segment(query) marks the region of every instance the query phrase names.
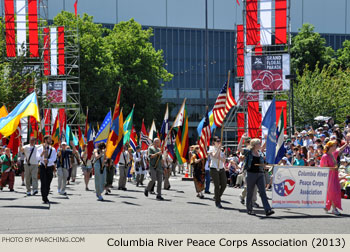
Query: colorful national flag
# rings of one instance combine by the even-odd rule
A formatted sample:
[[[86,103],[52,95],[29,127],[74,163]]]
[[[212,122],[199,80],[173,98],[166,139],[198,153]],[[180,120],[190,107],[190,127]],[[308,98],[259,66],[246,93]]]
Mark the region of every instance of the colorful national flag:
[[[209,119],[211,131],[211,134],[216,127],[216,124],[214,122],[214,118],[212,110],[208,112]],[[201,134],[204,123],[206,117],[204,116],[200,122],[197,127],[197,131],[199,138],[201,135]]]
[[[111,126],[112,117],[111,116],[111,111],[109,111],[104,119],[104,120],[98,132],[94,141],[94,144],[97,144],[102,142],[107,143],[108,137],[110,132]]]
[[[184,101],[173,124],[173,129],[177,132],[174,149],[179,164],[181,164],[185,163],[188,159],[188,150],[189,146],[188,131],[188,118],[187,111],[185,103],[186,99]]]
[[[83,138],[82,132],[80,126],[78,126],[78,139],[80,148],[83,148],[83,146],[85,143],[84,136]]]
[[[284,145],[284,133],[285,127],[284,116],[283,107],[282,110],[278,124],[277,133],[277,140],[276,153],[275,164],[279,164],[277,163],[285,156],[286,150],[286,149]]]
[[[87,137],[87,149],[88,155],[87,153],[88,159],[91,159],[93,153],[94,147],[94,136],[95,138],[94,134],[93,129],[89,124],[87,127],[88,128]]]
[[[59,115],[57,114],[54,125],[53,124],[52,135],[53,147],[57,150],[60,144],[60,134],[59,119]]]
[[[130,139],[129,143],[132,148],[134,152],[136,152],[137,142],[137,134],[135,129],[133,125],[132,127],[131,133],[130,135]]]
[[[21,118],[29,116],[33,116],[40,123],[40,119],[39,108],[36,93],[34,92],[28,96],[11,111],[7,116],[0,119],[0,133],[4,136],[6,137],[11,135],[17,128],[19,124]]]
[[[266,142],[266,162],[270,164],[274,164],[275,162],[276,154],[275,156],[276,150],[276,104],[275,99],[274,97],[265,115],[261,124],[267,128],[268,128],[268,134]]]
[[[154,120],[153,119],[152,123],[149,133],[149,135],[148,136],[151,141],[153,141],[156,137],[157,139],[157,132]]]
[[[148,137],[148,133],[144,124],[144,120],[142,120],[142,125],[140,134],[141,148],[143,150],[147,150],[149,146],[151,143],[150,139]]]
[[[0,119],[7,116],[8,114],[7,110],[4,104],[0,109]],[[6,145],[6,138],[3,138],[2,134],[0,134],[0,139],[2,139],[2,144],[5,145]]]
[[[88,106],[87,108],[86,117],[85,128],[84,132],[84,136],[87,140],[89,127],[88,120]]]
[[[217,98],[213,108],[214,121],[217,127],[221,127],[226,116],[229,111],[236,103],[232,95],[232,90],[228,87],[227,82],[223,85],[223,86]]]
[[[199,154],[198,154],[200,158],[207,158],[208,154],[207,153],[208,143],[211,136],[210,124],[209,119],[208,110],[206,113],[205,119],[202,130],[200,139],[198,143],[199,145],[199,150],[200,148]]]
[[[169,130],[169,123],[168,118],[169,120],[168,103],[166,106],[166,109],[163,122],[161,127],[160,134],[160,138],[163,142],[165,140]]]
[[[123,145],[124,144],[125,144],[130,141],[130,139],[131,131],[133,126],[133,122],[134,106],[129,114],[125,120],[123,127],[124,133]]]

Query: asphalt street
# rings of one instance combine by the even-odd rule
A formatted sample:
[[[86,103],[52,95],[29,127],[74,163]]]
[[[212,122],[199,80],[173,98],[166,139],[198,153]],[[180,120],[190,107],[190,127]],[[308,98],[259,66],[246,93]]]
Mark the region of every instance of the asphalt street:
[[[134,233],[143,234],[199,234],[222,233],[226,234],[245,233],[275,233],[279,234],[298,233],[332,233],[336,234],[349,233],[350,213],[350,200],[342,200],[343,212],[342,216],[335,216],[331,214],[326,214],[323,209],[275,209],[276,214],[270,217],[265,217],[263,209],[259,208],[256,216],[251,216],[246,213],[245,206],[240,203],[239,196],[241,189],[227,187],[223,197],[223,209],[216,208],[213,199],[213,184],[211,184],[210,195],[205,195],[205,199],[196,198],[193,181],[182,181],[180,175],[170,178],[171,187],[169,191],[163,190],[164,201],[157,201],[154,195],[144,196],[144,187],[138,187],[132,182],[127,183],[127,191],[116,190],[117,184],[116,176],[111,195],[103,195],[105,201],[98,202],[94,191],[85,191],[83,178],[80,174],[75,183],[67,186],[68,197],[57,195],[57,178],[53,178],[49,198],[51,202],[50,207],[42,203],[40,195],[26,197],[25,187],[21,185],[20,177],[16,177],[15,192],[10,192],[6,187],[0,194],[0,205],[1,217],[0,234],[21,233],[41,234],[48,233],[73,234],[77,233],[86,234],[91,233],[100,234],[115,233],[130,234]],[[94,189],[94,181],[92,178],[89,185],[90,189]],[[271,198],[271,191],[267,194]],[[262,205],[259,198],[258,203]]]

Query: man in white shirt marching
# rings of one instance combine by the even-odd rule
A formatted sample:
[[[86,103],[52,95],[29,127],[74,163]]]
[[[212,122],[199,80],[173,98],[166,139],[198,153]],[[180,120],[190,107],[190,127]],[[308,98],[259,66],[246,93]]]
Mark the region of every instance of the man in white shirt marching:
[[[36,141],[36,137],[31,137],[30,140],[29,144],[22,147],[21,150],[24,154],[25,155],[24,162],[25,180],[26,182],[27,196],[31,196],[31,187],[32,185],[33,195],[36,195],[38,192],[38,164],[39,162],[37,158],[37,151],[39,147],[39,145],[35,145]]]
[[[130,161],[128,149],[126,145],[122,148],[124,148],[124,150],[121,154],[119,162],[119,179],[118,190],[122,190],[126,191],[126,183],[128,171],[129,166],[128,165],[128,164]]]

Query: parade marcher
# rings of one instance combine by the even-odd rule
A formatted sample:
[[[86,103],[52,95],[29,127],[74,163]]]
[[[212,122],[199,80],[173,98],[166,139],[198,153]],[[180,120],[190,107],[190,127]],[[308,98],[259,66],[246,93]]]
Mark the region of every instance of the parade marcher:
[[[61,146],[61,147],[58,152],[57,157],[57,161],[58,189],[58,193],[62,195],[68,195],[65,191],[69,175],[69,170],[71,167],[71,161],[70,157],[73,155],[77,155],[76,153],[77,151],[74,145],[73,147],[73,151],[69,149],[68,150],[67,143],[62,141]]]
[[[105,193],[107,195],[112,192],[111,191],[110,188],[112,188],[113,182],[115,171],[115,166],[112,159],[108,158],[105,163],[106,176]]]
[[[17,158],[17,166],[18,170],[17,173],[20,174],[22,180],[22,184],[20,185],[25,186],[25,181],[24,183],[25,178],[24,163],[25,156],[23,151],[22,151],[20,147]],[[21,146],[21,143],[20,144]]]
[[[4,186],[5,187],[7,183],[11,192],[14,191],[15,173],[15,164],[16,160],[12,156],[10,148],[7,147],[4,154],[0,156],[0,163],[2,164],[1,169],[2,173],[0,190],[3,190]]]
[[[94,150],[94,171],[95,185],[96,195],[98,199],[98,201],[103,201],[102,193],[103,193],[105,187],[106,175],[105,163],[106,159],[105,153],[106,149],[106,144],[102,142],[98,144],[98,148]]]
[[[92,170],[92,164],[91,159],[88,159],[87,145],[85,143],[83,146],[83,150],[81,154],[82,167],[83,175],[84,175],[85,189],[87,191],[89,191],[88,185],[90,178],[90,177]]]
[[[38,159],[40,163],[39,168],[40,172],[41,190],[42,199],[45,204],[49,204],[48,195],[50,190],[50,186],[53,176],[53,171],[55,168],[55,162],[57,157],[57,153],[55,149],[56,148],[51,147],[52,141],[52,139],[50,135],[46,135],[44,138],[44,143],[38,148],[37,153],[37,159]]]
[[[166,150],[163,155],[162,159],[164,174],[163,173],[164,179],[164,188],[165,190],[169,190],[171,187],[169,179],[171,175],[172,164],[172,160]]]
[[[216,207],[221,208],[222,208],[221,201],[221,196],[222,196],[227,184],[227,179],[224,167],[225,158],[225,154],[221,147],[222,147],[220,138],[216,137],[214,137],[214,146],[210,146],[209,148],[208,155],[209,155],[211,159],[210,166],[210,174],[212,178],[214,185],[215,203]]]
[[[30,140],[30,144],[26,145],[21,148],[25,156],[24,161],[24,167],[27,193],[27,197],[31,195],[31,188],[33,191],[33,195],[36,195],[38,192],[38,164],[39,162],[37,158],[37,151],[39,147],[39,145],[35,145],[36,141],[36,137],[31,137]]]
[[[119,177],[118,190],[122,190],[126,191],[127,190],[126,186],[127,176],[128,173],[130,160],[129,153],[128,149],[126,145],[124,145],[124,151],[121,153],[119,163]]]
[[[210,171],[210,156],[208,156],[208,157],[205,164],[205,194],[209,194],[211,193],[210,190],[210,184],[211,180]]]
[[[199,147],[198,145],[194,147],[194,152],[191,158],[191,164],[193,171],[193,176],[195,187],[197,193],[197,197],[201,198],[202,200],[204,197],[203,192],[205,185],[205,164],[206,160],[205,159],[201,159],[198,154],[199,152]]]
[[[67,179],[69,181],[71,178],[71,182],[75,182],[76,178],[77,171],[78,167],[79,166],[81,162],[80,158],[79,153],[78,151],[73,151],[72,155],[70,157],[71,165],[71,169],[69,171],[69,175]]]
[[[133,152],[132,154],[133,149],[130,147],[129,146],[128,151],[129,159],[128,166],[127,181],[130,182],[131,182],[131,178],[132,178],[134,173],[133,168]]]
[[[149,165],[150,167],[151,180],[146,188],[144,192],[145,196],[148,197],[148,192],[151,191],[157,180],[157,197],[155,197],[159,200],[163,200],[165,199],[161,196],[162,182],[163,176],[162,155],[162,151],[160,148],[160,140],[159,138],[155,138],[152,145],[148,148]]]
[[[327,195],[325,211],[328,212],[332,206],[332,214],[341,215],[338,209],[342,210],[341,203],[341,190],[339,181],[338,166],[336,161],[339,154],[339,152],[343,151],[349,144],[344,144],[341,148],[337,150],[337,141],[329,141],[326,145],[324,150],[324,154],[321,159],[320,164],[321,167],[330,167],[328,182]]]
[[[138,146],[136,147],[136,151],[133,155],[134,163],[136,178],[136,186],[143,185],[144,175],[145,177],[146,171],[146,166],[144,157],[144,153],[141,152],[141,148],[142,147]]]
[[[253,202],[252,200],[255,188],[257,186],[262,201],[266,216],[274,214],[274,212],[269,205],[265,189],[266,185],[264,171],[264,157],[261,151],[261,143],[260,139],[253,139],[250,141],[250,145],[248,149],[244,149],[245,163],[245,170],[247,171],[246,175],[247,189],[247,197],[246,201],[247,213],[250,215],[254,215],[253,208]]]

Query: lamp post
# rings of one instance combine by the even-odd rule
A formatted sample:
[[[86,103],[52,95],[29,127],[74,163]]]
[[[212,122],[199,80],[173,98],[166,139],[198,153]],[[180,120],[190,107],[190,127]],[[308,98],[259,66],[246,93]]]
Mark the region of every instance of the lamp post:
[[[205,81],[206,99],[206,106],[209,106],[209,67],[208,59],[209,55],[208,36],[208,0],[205,0]]]
[[[294,94],[293,81],[296,79],[296,75],[294,74],[289,74],[291,75],[286,75],[285,78],[289,80],[290,80],[291,97],[291,115],[290,119],[291,123],[291,131],[293,135],[294,133],[294,122],[295,118],[294,117]]]

